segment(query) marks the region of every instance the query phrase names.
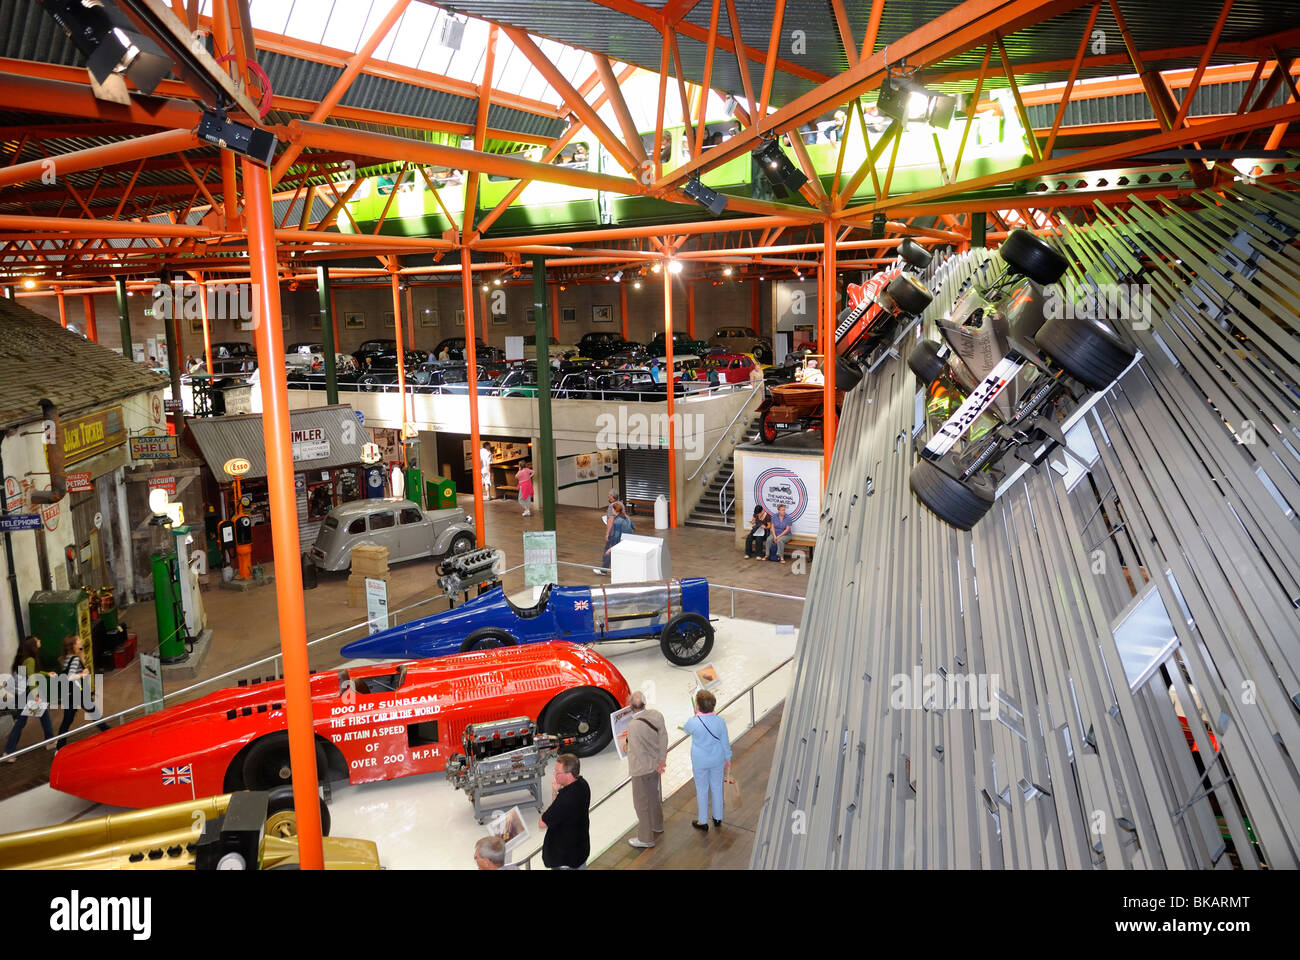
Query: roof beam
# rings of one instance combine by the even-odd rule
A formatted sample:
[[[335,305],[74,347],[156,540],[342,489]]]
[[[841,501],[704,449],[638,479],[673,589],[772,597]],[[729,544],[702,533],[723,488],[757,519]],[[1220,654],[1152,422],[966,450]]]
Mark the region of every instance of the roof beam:
[[[37,179],[52,170],[62,179],[71,173],[106,167],[150,157],[191,149],[204,145],[189,128],[161,132],[115,143],[97,146],[56,156],[9,166],[0,171],[0,187]]]
[[[615,77],[613,68],[608,57],[602,54],[593,54],[604,91],[602,99],[608,99],[621,128],[625,140],[637,163],[637,171],[642,170],[647,159],[645,150],[630,111],[621,90],[619,79]],[[593,104],[593,109],[599,110],[600,102]]]
[[[485,146],[485,133],[488,114],[491,103],[491,86],[494,72],[498,27],[493,23],[489,28],[489,33],[484,58],[483,82],[478,100],[474,139],[475,150],[482,152]],[[466,170],[466,196],[461,234],[461,238],[473,236],[474,231],[474,215],[477,204],[480,174]],[[397,190],[395,185],[392,196],[396,196]]]

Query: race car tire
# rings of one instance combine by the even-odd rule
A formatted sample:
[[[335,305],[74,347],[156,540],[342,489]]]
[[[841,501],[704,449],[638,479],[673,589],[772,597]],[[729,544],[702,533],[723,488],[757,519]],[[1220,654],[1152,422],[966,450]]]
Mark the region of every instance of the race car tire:
[[[456,556],[465,553],[474,548],[475,544],[474,538],[469,533],[461,533],[456,536],[449,546],[447,556]]]
[[[269,791],[265,833],[285,838],[297,835],[297,819],[292,786],[286,785]],[[331,824],[329,809],[323,798],[319,798],[320,819],[322,836],[328,836]]]
[[[863,370],[858,364],[838,357],[835,368],[835,386],[837,390],[848,392],[855,388],[861,381],[863,377]]]
[[[670,620],[660,635],[661,649],[667,659],[672,663],[679,666],[691,666],[704,660],[712,649],[714,641],[714,629],[706,617],[695,613],[682,613]]]
[[[244,755],[241,769],[244,788],[252,790],[271,790],[292,783],[288,737],[287,731],[278,731],[262,737],[252,743]],[[329,770],[328,758],[323,743],[316,741],[316,763],[318,779]]]
[[[897,249],[897,253],[908,264],[919,269],[924,269],[931,263],[932,255],[928,250],[909,237],[902,240]]]
[[[945,360],[939,356],[940,344],[933,340],[922,340],[910,351],[907,364],[920,383],[927,386],[935,381],[943,374],[947,367]]]
[[[999,250],[1000,257],[1013,270],[1044,286],[1057,282],[1070,265],[1064,256],[1044,241],[1023,228],[1017,228],[1009,234]]]
[[[619,706],[606,691],[592,687],[578,687],[561,692],[542,710],[538,726],[543,733],[566,738],[575,738],[575,743],[561,748],[563,752],[569,752],[581,758],[598,754],[611,742],[613,733],[609,715]]]
[[[461,645],[460,652],[494,649],[506,646],[513,646],[517,644],[517,640],[506,631],[499,628],[482,628],[471,633]]]
[[[762,442],[769,445],[774,443],[777,437],[777,428],[769,422],[769,415],[765,413],[760,424],[759,436]]]
[[[901,274],[890,281],[885,290],[903,312],[909,316],[921,314],[932,301],[933,296],[920,280],[909,274]]]
[[[970,530],[992,507],[996,498],[996,489],[985,473],[976,473],[967,483],[963,483],[930,460],[921,459],[913,467],[910,478],[910,488],[921,503],[943,521],[960,530]]]
[[[1107,324],[1095,318],[1079,317],[1070,318],[1058,317],[1045,322],[1033,340],[1047,356],[1067,373],[1095,392],[1107,388],[1134,359],[1135,351],[1123,342]]]

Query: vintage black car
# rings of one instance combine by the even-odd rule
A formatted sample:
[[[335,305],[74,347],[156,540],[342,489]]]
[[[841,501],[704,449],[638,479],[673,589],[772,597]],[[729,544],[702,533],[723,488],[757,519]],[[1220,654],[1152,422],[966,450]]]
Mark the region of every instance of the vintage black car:
[[[626,352],[630,348],[639,346],[626,340],[619,334],[612,331],[599,331],[585,333],[578,341],[577,346],[579,356],[599,361],[604,359],[614,354]]]
[[[703,341],[696,340],[683,333],[674,332],[673,337],[673,349],[675,357],[690,354],[700,358],[709,352],[709,345]],[[666,341],[663,333],[657,333],[647,345],[648,354],[653,357],[661,357],[666,356]]]
[[[466,361],[466,337],[453,337],[442,340],[431,352],[431,357],[435,360],[439,359],[445,347],[448,353],[448,359],[456,361]],[[483,362],[504,362],[504,352],[497,348],[490,347],[480,339],[475,338],[475,349],[476,361]]]

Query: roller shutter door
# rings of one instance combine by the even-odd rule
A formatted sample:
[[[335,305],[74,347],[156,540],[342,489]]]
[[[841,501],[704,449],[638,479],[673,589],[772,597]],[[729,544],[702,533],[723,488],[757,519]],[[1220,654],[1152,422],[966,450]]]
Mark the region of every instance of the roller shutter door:
[[[670,496],[668,461],[667,449],[622,449],[620,459],[620,470],[622,475],[624,496],[627,500],[653,502],[658,495]]]

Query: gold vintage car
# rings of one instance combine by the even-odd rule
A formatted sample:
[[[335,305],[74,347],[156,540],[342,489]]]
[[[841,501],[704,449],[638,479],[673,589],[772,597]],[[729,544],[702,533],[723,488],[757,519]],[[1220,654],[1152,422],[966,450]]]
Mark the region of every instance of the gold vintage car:
[[[236,794],[224,794],[147,809],[130,811],[0,836],[0,869],[55,870],[103,870],[108,869],[195,870],[197,847],[208,823],[220,823]],[[296,813],[281,800],[289,788],[280,788],[270,794],[247,792],[241,803],[263,803],[265,814],[257,862],[246,869],[297,869]],[[325,869],[380,869],[377,846],[371,840],[323,837]],[[232,860],[222,857],[222,867],[229,867]],[[322,829],[328,832],[328,820],[323,818]]]

